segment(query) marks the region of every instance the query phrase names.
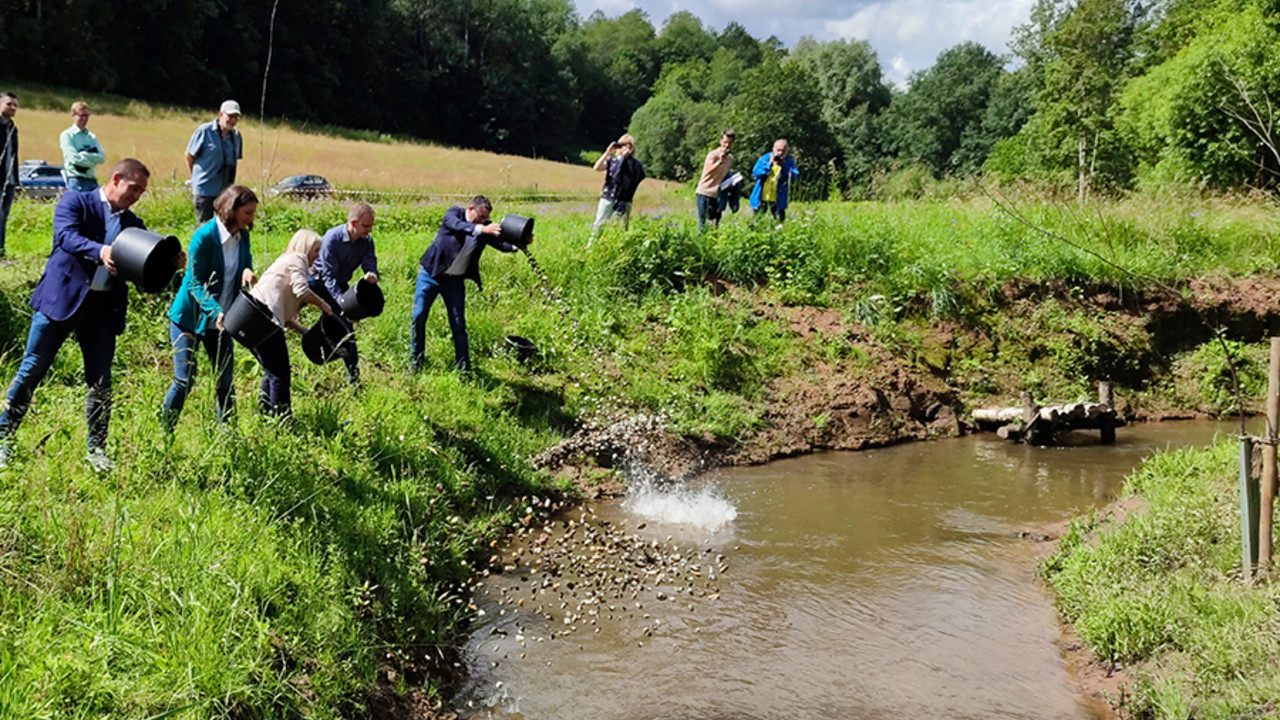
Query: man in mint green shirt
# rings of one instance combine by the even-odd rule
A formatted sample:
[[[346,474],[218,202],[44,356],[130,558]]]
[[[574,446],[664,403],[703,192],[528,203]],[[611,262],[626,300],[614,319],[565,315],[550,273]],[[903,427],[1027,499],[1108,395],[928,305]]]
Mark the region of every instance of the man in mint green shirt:
[[[71,109],[73,125],[60,134],[60,145],[64,160],[64,175],[69,189],[75,191],[90,191],[99,187],[95,171],[96,166],[105,162],[105,156],[101,144],[93,133],[87,130],[87,125],[90,115],[88,104],[79,101],[72,104]]]

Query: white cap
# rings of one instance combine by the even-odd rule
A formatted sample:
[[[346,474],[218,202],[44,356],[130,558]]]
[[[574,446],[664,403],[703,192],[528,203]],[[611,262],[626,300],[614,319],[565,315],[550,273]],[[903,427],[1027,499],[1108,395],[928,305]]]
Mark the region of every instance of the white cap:
[[[241,115],[241,110],[239,104],[233,100],[227,100],[220,106],[220,113],[230,115]]]

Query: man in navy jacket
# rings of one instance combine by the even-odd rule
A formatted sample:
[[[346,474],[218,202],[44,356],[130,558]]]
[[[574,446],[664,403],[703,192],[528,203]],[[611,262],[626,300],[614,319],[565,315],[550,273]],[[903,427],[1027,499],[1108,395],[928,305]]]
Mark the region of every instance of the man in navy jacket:
[[[124,159],[113,165],[108,185],[92,191],[65,193],[55,210],[53,246],[44,271],[29,302],[34,311],[24,357],[9,387],[0,417],[0,468],[8,464],[12,450],[10,440],[29,407],[35,389],[46,374],[65,340],[74,333],[82,351],[88,392],[85,409],[88,432],[88,460],[95,470],[108,470],[112,465],[105,451],[110,412],[111,374],[116,338],[124,329],[127,306],[127,287],[123,279],[115,277],[116,267],[111,254],[111,244],[123,228],[144,228],[142,221],[129,210],[146,190],[150,171],[136,159]],[[185,253],[174,259],[185,264]]]
[[[515,252],[517,246],[498,239],[502,226],[490,221],[492,206],[486,197],[477,195],[471,200],[466,209],[456,206],[447,211],[434,241],[421,258],[413,305],[411,342],[413,370],[418,371],[423,363],[425,326],[430,307],[437,296],[441,296],[445,304],[455,352],[455,366],[464,372],[470,369],[468,338],[465,322],[465,280],[469,278],[482,288],[477,263],[486,244],[505,252]]]

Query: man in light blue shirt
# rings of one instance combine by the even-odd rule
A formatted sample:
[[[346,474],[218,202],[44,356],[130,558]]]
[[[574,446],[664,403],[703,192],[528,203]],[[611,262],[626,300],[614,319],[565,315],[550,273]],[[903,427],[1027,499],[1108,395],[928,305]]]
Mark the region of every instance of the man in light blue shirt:
[[[78,101],[72,104],[71,109],[73,125],[62,132],[60,136],[60,145],[64,161],[64,176],[69,190],[76,191],[89,191],[99,188],[95,170],[96,166],[105,162],[105,154],[95,134],[87,130],[90,113],[87,103]]]
[[[235,181],[237,161],[242,157],[242,137],[235,128],[242,113],[237,101],[227,100],[221,106],[218,118],[214,121],[200,125],[193,133],[186,150],[186,159],[191,176],[192,194],[198,221],[202,224],[212,218],[214,210],[213,205],[215,198]]]

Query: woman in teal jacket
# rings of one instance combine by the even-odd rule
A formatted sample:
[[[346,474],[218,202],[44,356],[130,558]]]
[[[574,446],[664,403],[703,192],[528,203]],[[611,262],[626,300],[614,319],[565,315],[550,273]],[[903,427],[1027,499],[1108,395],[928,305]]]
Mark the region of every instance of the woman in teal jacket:
[[[227,422],[234,405],[233,385],[232,336],[223,330],[223,315],[239,293],[241,286],[255,282],[249,236],[257,210],[258,198],[250,189],[240,185],[231,185],[214,200],[214,217],[194,232],[188,252],[188,267],[170,310],[170,339],[174,352],[174,379],[161,407],[161,417],[166,428],[173,430],[194,380],[196,366],[195,357],[197,344],[202,344],[217,374],[216,410],[220,422]]]

